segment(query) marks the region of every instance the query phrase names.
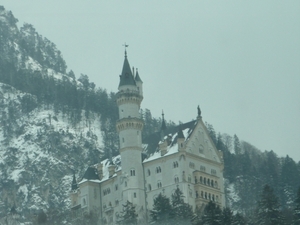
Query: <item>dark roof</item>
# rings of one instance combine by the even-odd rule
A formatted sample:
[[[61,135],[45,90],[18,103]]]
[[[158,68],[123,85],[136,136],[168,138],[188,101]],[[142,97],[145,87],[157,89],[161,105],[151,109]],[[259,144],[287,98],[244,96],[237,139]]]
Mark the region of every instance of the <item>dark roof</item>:
[[[92,180],[99,180],[99,178],[96,168],[92,167],[88,167],[88,168],[84,174],[83,177],[83,179]]]
[[[122,72],[120,76],[120,80],[119,87],[125,85],[132,85],[136,86],[136,83],[131,70],[127,57],[126,52],[125,54],[125,58],[124,60]]]
[[[143,82],[142,81],[139,75],[138,71],[136,71],[135,81],[139,82]]]
[[[75,173],[74,172],[73,177],[71,189],[73,192],[73,190],[77,190],[78,189],[78,185],[75,177]]]
[[[146,149],[148,155],[149,155],[157,151],[159,141],[161,140],[161,132],[159,131],[160,132],[156,132],[148,136],[143,139],[143,144],[147,144],[148,145],[147,150]],[[196,119],[191,121],[180,125],[173,127],[166,128],[165,135],[171,134],[172,136],[176,133],[177,133],[179,129],[184,130],[188,128],[189,130],[189,136],[187,137],[185,137],[185,139],[189,138],[197,123]],[[172,144],[176,143],[177,141],[177,137],[176,137],[173,142]]]

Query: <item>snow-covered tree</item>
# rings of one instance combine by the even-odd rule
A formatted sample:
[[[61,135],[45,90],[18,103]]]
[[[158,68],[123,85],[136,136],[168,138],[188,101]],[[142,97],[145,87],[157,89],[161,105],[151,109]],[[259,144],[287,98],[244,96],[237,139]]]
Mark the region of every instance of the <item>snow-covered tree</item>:
[[[168,225],[166,224],[171,224],[169,220],[170,218],[170,214],[172,210],[172,207],[170,203],[170,199],[161,193],[157,196],[158,197],[154,199],[153,210],[150,211],[151,221],[152,221],[151,224],[155,224],[156,225],[161,224]]]
[[[300,225],[300,186],[297,193],[297,196],[295,200],[295,206],[293,216],[293,225]]]
[[[138,216],[136,212],[135,207],[132,203],[127,200],[126,204],[124,205],[123,206],[123,210],[121,214],[120,219],[118,222],[118,224],[123,225],[137,225],[137,218]]]
[[[222,225],[222,211],[219,206],[214,203],[215,202],[210,201],[206,206],[204,210],[204,212],[202,217],[202,221],[201,225]]]
[[[172,220],[172,224],[178,224],[189,223],[193,215],[192,207],[188,204],[184,202],[184,196],[181,190],[177,187],[177,188],[171,197],[172,203],[172,214],[171,212]]]
[[[257,211],[257,215],[256,224],[259,225],[279,225],[283,224],[283,221],[281,213],[279,209],[279,205],[277,196],[273,193],[273,189],[269,186],[265,185],[263,189],[263,190],[260,201],[258,202]]]

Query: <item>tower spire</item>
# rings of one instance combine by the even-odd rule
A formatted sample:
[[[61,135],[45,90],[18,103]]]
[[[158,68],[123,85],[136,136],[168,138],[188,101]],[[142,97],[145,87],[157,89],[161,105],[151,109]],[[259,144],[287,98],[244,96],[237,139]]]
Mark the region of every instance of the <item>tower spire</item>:
[[[127,49],[126,48],[130,46],[127,44],[126,45],[126,41],[123,45],[125,49],[125,58],[127,58]]]

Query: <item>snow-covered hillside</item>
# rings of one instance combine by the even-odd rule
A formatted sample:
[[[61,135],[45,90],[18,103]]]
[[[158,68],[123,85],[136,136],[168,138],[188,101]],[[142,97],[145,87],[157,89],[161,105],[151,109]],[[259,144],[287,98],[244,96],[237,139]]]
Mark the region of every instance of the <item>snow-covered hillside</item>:
[[[0,183],[1,197],[8,207],[15,204],[22,210],[24,215],[35,210],[54,208],[66,209],[69,203],[68,196],[68,192],[70,191],[73,171],[77,173],[82,173],[87,166],[100,160],[102,153],[102,139],[100,123],[100,117],[93,114],[86,119],[83,112],[81,121],[74,125],[70,123],[68,116],[61,113],[55,113],[52,106],[36,105],[36,97],[27,93],[23,93],[8,85],[0,83],[0,101],[2,112],[0,115],[1,126],[0,133],[0,173],[1,179]],[[32,107],[30,112],[23,113],[23,109],[28,102],[23,99],[30,99]]]

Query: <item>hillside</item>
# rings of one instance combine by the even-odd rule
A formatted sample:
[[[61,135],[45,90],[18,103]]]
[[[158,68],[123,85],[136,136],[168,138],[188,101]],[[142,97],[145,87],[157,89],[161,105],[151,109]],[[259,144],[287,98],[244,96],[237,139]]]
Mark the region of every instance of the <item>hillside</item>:
[[[42,210],[46,212],[57,210],[62,212],[67,210],[69,206],[68,194],[70,190],[73,173],[80,179],[88,166],[96,163],[109,156],[118,154],[118,138],[115,128],[115,124],[118,118],[118,112],[115,100],[115,93],[109,93],[104,89],[95,86],[86,74],[81,74],[77,80],[72,70],[67,71],[67,65],[60,52],[52,42],[38,33],[31,24],[25,24],[18,29],[16,17],[0,5],[0,104],[1,108],[0,121],[0,218],[4,218],[14,205],[24,221],[32,221],[32,216]],[[227,204],[234,212],[239,212],[249,216],[255,208],[263,186],[268,183],[274,190],[280,201],[282,209],[291,209],[294,205],[294,201],[300,182],[300,164],[289,157],[280,158],[272,151],[263,152],[245,141],[240,141],[236,135],[218,134],[210,124],[206,124],[212,138],[218,149],[223,150],[225,165],[224,173],[226,188],[225,193]],[[161,119],[152,117],[149,109],[145,109],[140,111],[145,123],[143,141],[151,140],[150,135],[159,130],[161,125]],[[167,127],[171,129],[176,124],[169,120]]]

